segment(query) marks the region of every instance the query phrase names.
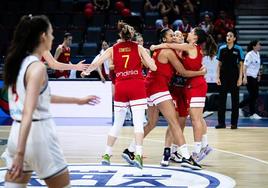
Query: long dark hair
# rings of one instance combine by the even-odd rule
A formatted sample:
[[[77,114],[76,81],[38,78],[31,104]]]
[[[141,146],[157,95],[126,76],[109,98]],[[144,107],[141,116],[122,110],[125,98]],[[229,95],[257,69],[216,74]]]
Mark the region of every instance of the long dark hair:
[[[259,40],[254,40],[250,42],[247,47],[247,52],[248,52],[252,51],[254,46],[256,46],[259,42]]]
[[[210,56],[211,57],[215,56],[217,52],[217,45],[214,39],[211,35],[206,33],[202,28],[198,27],[196,27],[195,29],[194,27],[195,34],[196,34],[198,38],[196,42],[197,45],[202,45],[204,52],[205,50],[206,55]]]
[[[32,53],[36,49],[40,43],[40,35],[47,32],[49,27],[50,23],[47,17],[43,15],[38,16],[34,16],[28,15],[30,16],[23,16],[18,24],[15,29],[14,34],[7,56],[5,60],[4,73],[4,81],[5,87],[11,86],[15,84],[17,79],[18,74],[23,60],[27,55]]]

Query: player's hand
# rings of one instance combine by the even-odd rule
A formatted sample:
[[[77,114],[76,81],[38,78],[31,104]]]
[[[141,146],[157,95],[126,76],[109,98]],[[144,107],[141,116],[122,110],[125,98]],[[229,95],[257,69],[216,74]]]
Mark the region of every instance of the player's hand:
[[[204,66],[203,65],[200,69],[201,72],[202,70],[202,75],[205,75],[207,72],[207,68]]]
[[[110,70],[114,70],[114,64],[110,64],[109,67]]]
[[[75,65],[75,70],[81,71],[85,71],[89,66],[89,64],[82,64],[87,60],[80,60],[82,61],[78,61],[80,62]]]
[[[94,95],[90,95],[85,97],[79,98],[78,103],[80,105],[86,104],[93,105],[100,103],[100,98]]]
[[[11,179],[14,180],[20,177],[21,177],[21,176],[23,172],[23,166],[24,156],[20,154],[16,153],[14,157],[12,166],[8,173],[9,173]]]
[[[151,45],[150,48],[151,52],[152,51],[156,50],[156,45]]]
[[[80,75],[82,79],[83,78],[84,78],[90,74],[86,74],[86,72],[84,70],[83,73],[82,71]]]

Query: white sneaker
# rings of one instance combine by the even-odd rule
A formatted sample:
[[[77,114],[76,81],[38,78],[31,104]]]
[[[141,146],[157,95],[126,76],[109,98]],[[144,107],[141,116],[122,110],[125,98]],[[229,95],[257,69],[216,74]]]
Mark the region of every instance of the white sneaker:
[[[210,111],[207,111],[203,112],[203,118],[209,117],[210,116],[214,114],[214,112]]]
[[[251,118],[249,119],[262,119],[262,117],[255,113],[249,117]]]
[[[160,163],[161,166],[165,167],[169,166],[169,164],[170,156],[167,156],[163,155],[162,160]]]

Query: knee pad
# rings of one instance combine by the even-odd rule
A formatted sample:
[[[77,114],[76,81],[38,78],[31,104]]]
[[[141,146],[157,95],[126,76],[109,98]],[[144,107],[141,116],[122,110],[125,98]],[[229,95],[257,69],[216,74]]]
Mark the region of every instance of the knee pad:
[[[122,127],[124,123],[127,110],[126,108],[122,108],[122,109],[118,111],[114,111],[114,121],[113,126],[110,131],[109,134],[109,135],[114,137],[118,137],[119,134]]]
[[[122,126],[118,125],[113,125],[111,129],[110,130],[108,135],[114,137],[116,137],[117,138],[120,133]]]
[[[5,182],[4,188],[26,188],[27,184],[26,184],[20,183],[22,184],[18,183],[10,182]]]
[[[137,133],[144,133],[144,129],[143,122],[145,113],[145,109],[138,109],[140,110],[135,110],[131,111],[133,112],[133,116],[134,132]]]

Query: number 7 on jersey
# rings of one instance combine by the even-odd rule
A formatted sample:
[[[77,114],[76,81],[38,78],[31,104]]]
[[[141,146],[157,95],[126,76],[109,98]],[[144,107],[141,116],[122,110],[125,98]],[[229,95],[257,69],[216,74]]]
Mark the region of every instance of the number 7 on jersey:
[[[131,55],[122,55],[122,58],[127,58],[125,59],[124,68],[127,68],[128,63],[129,59],[129,56]]]

